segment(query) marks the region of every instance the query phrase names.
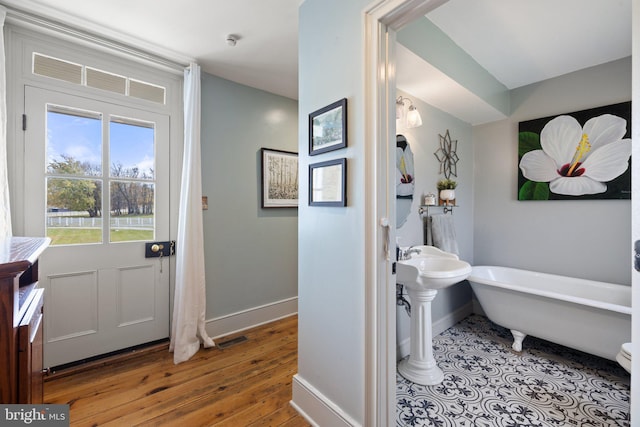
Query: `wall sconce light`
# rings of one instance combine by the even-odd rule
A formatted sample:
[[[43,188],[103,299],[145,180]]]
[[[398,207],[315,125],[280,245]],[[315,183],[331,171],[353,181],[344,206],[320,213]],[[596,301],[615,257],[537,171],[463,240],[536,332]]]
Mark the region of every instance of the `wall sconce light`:
[[[409,98],[399,96],[396,100],[396,124],[397,128],[413,128],[418,127],[422,125],[422,120],[420,115],[417,109]],[[408,110],[405,114],[405,101],[408,102]]]

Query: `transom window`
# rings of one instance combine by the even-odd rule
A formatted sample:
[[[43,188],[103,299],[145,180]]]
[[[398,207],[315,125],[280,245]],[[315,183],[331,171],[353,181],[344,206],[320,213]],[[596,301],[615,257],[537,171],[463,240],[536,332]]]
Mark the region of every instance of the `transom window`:
[[[95,68],[34,52],[33,54],[32,69],[33,74],[52,78],[116,93],[126,96],[142,99],[162,104],[166,104],[166,89],[160,86]]]

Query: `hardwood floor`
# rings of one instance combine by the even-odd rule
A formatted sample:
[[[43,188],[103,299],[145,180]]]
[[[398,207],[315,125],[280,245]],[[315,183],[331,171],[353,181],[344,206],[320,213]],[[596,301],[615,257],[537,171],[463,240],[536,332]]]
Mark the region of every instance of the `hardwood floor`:
[[[297,316],[293,316],[215,341],[222,342],[241,335],[246,336],[246,341],[224,348],[202,349],[187,362],[175,366],[166,346],[117,361],[70,373],[56,373],[45,380],[44,399],[46,403],[70,404],[71,426],[94,426],[98,425],[133,426],[269,426],[305,427],[311,425],[290,406],[292,377],[297,371]]]

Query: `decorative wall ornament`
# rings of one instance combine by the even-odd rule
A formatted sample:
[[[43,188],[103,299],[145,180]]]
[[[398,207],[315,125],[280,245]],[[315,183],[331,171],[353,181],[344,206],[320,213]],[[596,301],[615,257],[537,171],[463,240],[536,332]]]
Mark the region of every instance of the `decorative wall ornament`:
[[[439,173],[443,173],[447,179],[452,175],[457,177],[457,163],[459,159],[456,153],[457,147],[457,140],[452,140],[448,129],[444,136],[439,135],[440,141],[440,147],[434,154],[440,163],[440,168]]]
[[[629,165],[631,153],[631,102],[616,104],[532,120],[519,122],[518,147],[519,151],[518,200],[591,199],[631,199],[631,169]]]

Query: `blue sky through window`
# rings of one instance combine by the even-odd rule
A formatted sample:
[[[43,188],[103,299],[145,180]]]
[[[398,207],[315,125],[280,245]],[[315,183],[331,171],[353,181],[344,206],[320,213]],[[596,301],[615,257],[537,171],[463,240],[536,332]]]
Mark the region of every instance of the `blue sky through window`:
[[[48,111],[47,116],[47,166],[54,161],[64,162],[63,156],[70,157],[83,163],[87,161],[98,174],[101,170],[102,160],[102,135],[100,118],[80,116]]]
[[[117,122],[110,122],[110,157],[111,165],[120,164],[126,169],[138,168],[140,172],[138,177],[144,177],[152,179],[155,171],[154,160],[154,129],[149,127]]]
[[[63,156],[70,157],[82,163],[90,163],[93,174],[102,171],[102,122],[100,114],[76,114],[64,113],[49,110],[47,114],[47,166],[53,161],[64,161]],[[154,127],[127,123],[120,120],[111,122],[109,128],[111,142],[110,149],[110,160],[109,171],[116,164],[122,165],[124,170],[138,168],[140,177],[144,174],[151,179],[154,171]]]

